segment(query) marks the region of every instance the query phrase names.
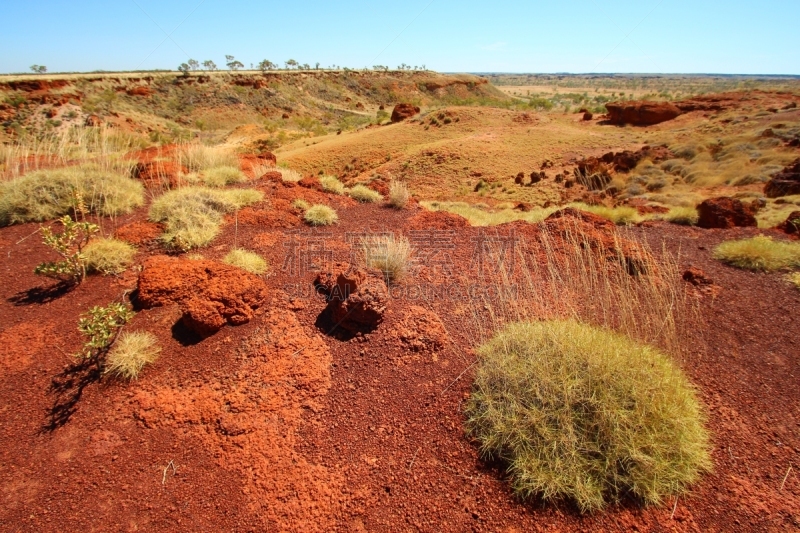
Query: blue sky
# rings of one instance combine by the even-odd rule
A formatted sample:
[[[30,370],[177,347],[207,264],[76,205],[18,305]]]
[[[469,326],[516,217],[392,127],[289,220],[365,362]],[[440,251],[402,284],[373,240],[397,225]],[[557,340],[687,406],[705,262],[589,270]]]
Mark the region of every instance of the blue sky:
[[[800,32],[795,28],[800,17],[800,0],[720,1],[693,0],[584,0],[542,1],[408,0],[404,1],[363,0],[270,2],[205,0],[111,0],[36,1],[1,0],[0,18],[5,21],[0,36],[0,72],[24,72],[33,64],[44,64],[52,71],[126,70],[176,67],[189,58],[210,59],[223,66],[225,54],[231,54],[248,66],[265,58],[280,63],[291,58],[303,63],[359,68],[381,64],[393,67],[403,63],[449,72],[598,72],[800,74]]]

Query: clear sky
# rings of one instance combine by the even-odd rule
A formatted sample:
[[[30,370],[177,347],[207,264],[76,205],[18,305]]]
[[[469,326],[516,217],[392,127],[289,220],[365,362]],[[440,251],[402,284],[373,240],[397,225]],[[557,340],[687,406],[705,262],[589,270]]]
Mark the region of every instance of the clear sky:
[[[405,63],[447,72],[598,72],[800,74],[800,0],[419,0],[262,1],[182,0],[0,0],[0,72],[24,72],[33,64],[46,65],[50,71],[126,70],[164,68],[174,69],[189,58],[214,61],[222,67],[226,53],[233,55],[247,66],[265,59],[281,64],[288,59],[325,67],[336,64],[356,68]]]

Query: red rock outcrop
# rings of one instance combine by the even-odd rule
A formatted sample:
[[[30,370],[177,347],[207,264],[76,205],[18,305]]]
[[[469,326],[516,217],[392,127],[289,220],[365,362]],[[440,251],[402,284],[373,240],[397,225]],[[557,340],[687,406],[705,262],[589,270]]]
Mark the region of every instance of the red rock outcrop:
[[[379,271],[351,267],[343,263],[337,263],[330,270],[319,272],[314,281],[314,287],[321,294],[325,295],[328,302],[328,310],[332,323],[352,333],[366,332],[374,330],[382,321],[388,302],[388,291],[382,275]]]
[[[128,89],[126,92],[129,96],[134,96],[149,97],[153,92],[151,88],[146,86],[139,86]]]
[[[775,198],[784,196],[800,194],[800,157],[786,167],[780,172],[776,174],[765,184],[764,191],[765,195],[769,198]]]
[[[238,268],[209,260],[193,260],[164,256],[154,256],[145,261],[138,283],[137,305],[148,308],[178,303],[183,312],[182,321],[186,327],[204,337],[212,335],[227,324],[240,325],[249,322],[268,295],[268,288],[262,279]]]
[[[404,103],[398,103],[394,108],[391,117],[391,122],[396,123],[404,120],[408,118],[412,117],[420,112],[420,108],[412,104]]]
[[[135,165],[131,172],[132,178],[142,181],[146,188],[153,188],[172,187],[176,186],[180,175],[188,173],[186,168],[172,161],[160,161],[154,160],[146,162],[140,162]]]
[[[736,227],[756,227],[757,223],[756,219],[750,207],[743,204],[740,200],[728,197],[719,197],[705,200],[696,208],[699,216],[697,226],[703,228],[723,228],[721,229]]]
[[[608,119],[610,123],[620,125],[628,124],[636,126],[648,126],[674,119],[682,113],[680,109],[671,103],[667,102],[629,101],[627,102],[615,102],[605,104],[608,111]]]
[[[800,235],[800,210],[791,212],[787,219],[776,228],[779,229],[790,235]]]

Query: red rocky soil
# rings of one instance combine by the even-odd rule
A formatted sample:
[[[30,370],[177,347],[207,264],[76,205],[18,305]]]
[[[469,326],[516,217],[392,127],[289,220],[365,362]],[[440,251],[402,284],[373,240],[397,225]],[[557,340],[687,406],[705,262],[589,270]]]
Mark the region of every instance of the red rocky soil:
[[[684,287],[698,300],[699,314],[686,340],[691,349],[679,362],[697,386],[708,409],[715,467],[689,494],[657,508],[641,508],[627,501],[594,515],[582,516],[570,505],[520,501],[511,494],[500,465],[483,462],[463,430],[463,400],[469,394],[477,337],[468,285],[480,292],[495,283],[476,272],[474,249],[480,235],[516,232],[534,240],[540,228],[522,223],[486,230],[465,226],[456,216],[359,204],[302,187],[283,186],[267,179],[253,183],[268,193],[268,201],[254,210],[287,209],[292,198],[310,198],[337,207],[340,224],[315,232],[294,222],[290,228],[263,223],[227,224],[221,236],[201,252],[213,266],[236,243],[268,257],[271,273],[258,279],[266,288],[245,324],[225,326],[203,340],[180,328],[185,310],[182,298],[140,311],[124,329],[152,331],[164,352],[130,384],[102,375],[71,357],[83,344],[76,327],[78,315],[92,306],[128,298],[137,285],[138,267],[118,277],[91,277],[68,293],[33,274],[35,264],[50,257],[29,224],[0,229],[0,369],[0,530],[7,531],[668,531],[800,531],[800,345],[797,336],[800,295],[780,274],[757,274],[731,268],[711,259],[712,248],[722,240],[758,234],[755,228],[698,230],[659,223],[631,230],[630,238],[649,240],[651,248],[679,254],[680,272],[695,269]],[[320,318],[328,303],[313,291],[312,282],[324,264],[350,263],[352,243],[367,230],[403,231],[425,252],[429,242],[452,243],[427,256],[406,281],[391,287],[382,322],[372,332],[335,336]],[[609,238],[605,223],[564,213],[546,222],[558,233],[569,219],[593,236],[588,242],[602,250]],[[204,285],[176,259],[164,268],[190,293]],[[132,215],[103,223],[105,232],[145,221],[144,209]],[[136,261],[148,270],[162,253],[154,244],[141,248]]]

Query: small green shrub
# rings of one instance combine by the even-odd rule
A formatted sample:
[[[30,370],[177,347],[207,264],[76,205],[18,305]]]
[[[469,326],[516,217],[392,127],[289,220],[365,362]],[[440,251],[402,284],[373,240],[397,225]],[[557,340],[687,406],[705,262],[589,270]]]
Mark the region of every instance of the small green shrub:
[[[105,361],[104,372],[129,380],[137,379],[144,366],[153,362],[157,359],[161,351],[155,336],[148,332],[123,332],[110,349]]]
[[[408,188],[406,184],[398,181],[392,180],[389,186],[389,205],[396,208],[401,209],[407,205],[411,196]]]
[[[583,512],[601,509],[610,500],[629,493],[649,504],[658,504],[668,496],[682,493],[711,467],[709,440],[704,424],[704,414],[695,391],[677,365],[654,348],[637,343],[620,334],[572,321],[511,323],[478,349],[479,358],[473,390],[466,407],[468,433],[479,440],[481,455],[506,462],[514,490],[522,497],[538,495],[547,500],[566,498],[574,500]]]
[[[200,179],[206,186],[213,187],[223,187],[231,184],[240,183],[246,181],[246,177],[237,167],[223,166],[206,169],[200,173]]]
[[[247,189],[222,190],[200,187],[183,187],[166,193],[154,201],[150,209],[149,217],[151,221],[165,224],[165,232],[162,237],[163,242],[170,248],[186,251],[206,245],[217,236],[225,214],[262,200],[263,192]]]
[[[144,204],[144,188],[141,183],[123,175],[90,167],[68,167],[57,169],[39,170],[0,184],[0,226],[26,222],[51,220],[66,214],[75,214],[76,202],[82,203],[86,208],[87,212],[105,216],[113,216],[128,213]]]
[[[256,253],[246,250],[237,248],[232,250],[223,258],[223,262],[254,274],[262,274],[268,271],[268,265],[266,260]]]
[[[400,280],[407,274],[411,260],[412,248],[407,237],[389,234],[365,237],[361,242],[361,247],[365,262],[368,267],[377,269],[382,271],[388,283]]]
[[[383,196],[379,193],[363,185],[359,184],[349,189],[347,193],[350,197],[360,202],[367,203],[375,203],[383,200]]]
[[[127,269],[131,264],[136,253],[136,249],[131,245],[123,241],[111,238],[91,241],[86,247],[83,253],[87,272],[98,272],[107,275],[120,273]]]
[[[34,270],[35,274],[62,280],[63,281],[80,283],[86,276],[86,258],[84,254],[84,249],[87,245],[91,236],[99,230],[98,226],[88,222],[74,222],[70,216],[66,215],[59,220],[64,229],[61,233],[54,233],[52,228],[44,226],[40,228],[43,238],[43,243],[61,256],[61,260],[52,262],[46,262],[39,265]]]
[[[304,215],[304,220],[311,225],[316,226],[330,225],[338,222],[338,215],[335,210],[327,206],[317,204],[319,205],[314,205],[307,209]]]
[[[786,268],[800,266],[800,242],[777,241],[762,234],[748,239],[725,241],[716,247],[713,254],[715,258],[727,264],[744,269],[769,272]]]
[[[339,179],[333,176],[321,176],[319,180],[323,190],[327,192],[340,195],[345,193],[345,187]]]
[[[128,322],[135,314],[122,303],[112,303],[105,307],[95,306],[82,316],[79,321],[78,329],[88,339],[84,345],[82,356],[87,359],[96,358],[108,349],[118,329]]]

